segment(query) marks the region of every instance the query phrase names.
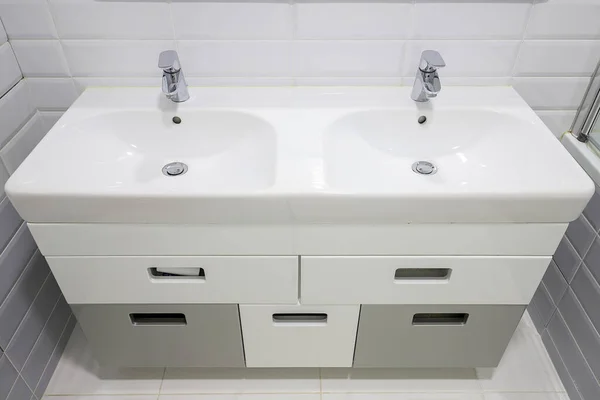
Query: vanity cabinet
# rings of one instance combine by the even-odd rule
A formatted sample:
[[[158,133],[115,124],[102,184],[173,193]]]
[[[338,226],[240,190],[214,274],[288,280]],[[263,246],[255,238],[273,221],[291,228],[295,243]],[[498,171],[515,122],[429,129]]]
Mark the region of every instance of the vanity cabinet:
[[[238,309],[237,305],[196,304],[150,305],[131,304],[117,305],[80,304],[71,306],[84,332],[95,358],[104,365],[159,367],[171,366],[176,367],[241,367],[245,365]]]
[[[72,307],[99,363],[128,366],[233,367],[264,368],[310,367],[367,368],[425,367],[496,367],[522,315],[551,260],[551,253],[567,226],[533,224],[493,225],[457,224],[429,226],[433,233],[428,247],[423,247],[423,225],[394,225],[350,226],[340,225],[266,226],[250,228],[231,226],[185,226],[186,235],[181,237],[180,226],[126,226],[106,224],[70,225],[33,224],[32,231],[68,302]],[[466,246],[465,237],[479,239],[470,251]],[[532,230],[537,232],[524,248],[524,239]],[[129,247],[122,241],[128,236],[135,244]],[[419,255],[409,255],[409,249],[418,249]],[[91,238],[102,243],[93,248]],[[454,247],[459,254],[449,254]]]
[[[354,361],[354,367],[388,367],[392,368],[417,367],[437,368],[454,367],[496,367],[500,360],[525,310],[525,306],[510,305],[364,305],[361,308]]]

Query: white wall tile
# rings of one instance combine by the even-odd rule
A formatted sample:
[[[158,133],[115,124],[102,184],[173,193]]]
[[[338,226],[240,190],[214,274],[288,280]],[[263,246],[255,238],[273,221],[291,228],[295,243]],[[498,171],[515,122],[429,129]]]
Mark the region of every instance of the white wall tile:
[[[30,100],[31,104],[39,110],[53,110],[62,109],[66,110],[76,100],[80,93],[76,88],[73,79],[69,78],[27,78],[27,84],[29,91]]]
[[[404,51],[404,41],[314,41],[297,41],[293,43],[294,62],[297,77],[401,77],[401,70]]]
[[[57,38],[57,35],[49,8],[46,0],[0,0],[0,17],[4,24],[7,33],[10,39],[30,39]]]
[[[12,174],[25,159],[33,149],[45,135],[47,132],[44,122],[39,113],[36,113],[21,129],[0,151],[0,157],[9,172]]]
[[[424,40],[422,41],[409,41],[407,45],[403,76],[411,76],[415,74],[423,50],[432,49],[440,52],[446,63],[446,67],[439,71],[440,76],[451,77],[484,77],[511,76],[520,41],[503,41],[479,40],[475,41],[459,40]]]
[[[403,84],[403,78],[399,77],[324,77],[299,77],[295,79],[295,84],[299,86],[399,86]]]
[[[28,89],[25,80],[21,80],[14,88],[0,99],[0,148],[6,143],[31,116],[34,112],[34,108],[30,103]]]
[[[62,45],[72,75],[81,77],[90,76],[119,76],[123,77],[160,76],[158,66],[158,58],[161,51],[175,48],[175,42],[166,40],[127,40],[101,41],[79,40],[63,40]]]
[[[191,93],[195,93],[194,85],[195,87],[218,86],[240,86],[248,87],[283,86],[292,86],[295,80],[291,77],[213,77],[204,77],[196,76],[187,78],[186,79],[191,88]]]
[[[283,41],[179,41],[178,46],[183,69],[187,76],[206,76],[210,77],[221,76],[254,77],[258,76],[271,77],[292,76],[293,70],[293,64],[291,58],[291,42]]]
[[[21,72],[15,56],[9,42],[0,45],[0,97],[2,96],[22,78]]]
[[[69,76],[69,71],[60,42],[57,40],[12,40],[11,43],[22,72],[24,76]]]
[[[600,39],[600,2],[597,0],[548,0],[534,5],[528,24],[526,38],[547,39]]]
[[[77,91],[81,94],[87,87],[104,87],[108,86],[115,87],[123,86],[136,87],[155,87],[160,89],[162,83],[160,69],[158,75],[151,77],[77,77],[73,78]]]
[[[0,22],[0,45],[4,44],[8,40],[6,32],[3,25],[1,21]]]
[[[515,89],[533,109],[547,109],[572,110],[578,108],[589,83],[589,78],[553,78],[534,77],[530,78],[513,78],[513,85]]]
[[[296,4],[297,22],[297,38],[304,39],[403,39],[409,36],[411,28],[411,13],[414,7],[408,0],[390,3],[353,3],[301,2]]]
[[[293,39],[293,30],[292,6],[285,2],[278,3],[272,2],[260,3],[262,2],[234,3],[173,1],[171,6],[173,15],[173,20],[176,37],[180,39],[239,39],[243,40],[256,39]]]
[[[438,0],[434,1],[417,0],[415,7],[414,28],[414,38],[425,39],[518,39],[522,38],[531,7],[531,3],[505,2],[472,2],[458,3],[454,2],[442,3]]]
[[[53,127],[64,114],[64,111],[42,111],[39,113],[43,121],[45,126],[48,131]]]
[[[556,137],[560,137],[565,131],[569,130],[572,124],[576,114],[576,110],[537,110],[536,113],[544,123],[552,132]]]
[[[527,40],[523,42],[515,68],[515,76],[590,76],[595,68],[600,58],[600,41],[582,40]]]
[[[148,1],[116,2],[89,0],[49,0],[57,31],[60,37],[66,39],[173,39],[173,28],[170,13],[169,4],[165,2]]]

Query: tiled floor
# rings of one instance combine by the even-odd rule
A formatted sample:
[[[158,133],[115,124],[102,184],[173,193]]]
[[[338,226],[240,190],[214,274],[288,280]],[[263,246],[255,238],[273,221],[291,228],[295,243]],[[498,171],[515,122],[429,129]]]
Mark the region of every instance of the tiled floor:
[[[110,370],[100,370],[91,355],[81,330],[77,327],[74,332],[46,392],[45,400],[115,400],[119,399],[136,400],[569,400],[538,335],[527,314],[519,326],[498,369],[462,370],[376,370],[328,369],[223,370],[171,368],[145,368]]]

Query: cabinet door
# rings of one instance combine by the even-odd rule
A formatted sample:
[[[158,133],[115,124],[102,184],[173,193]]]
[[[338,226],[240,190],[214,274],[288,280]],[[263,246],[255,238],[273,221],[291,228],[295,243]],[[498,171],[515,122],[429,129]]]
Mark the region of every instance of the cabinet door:
[[[352,365],[359,311],[359,306],[310,306],[298,305],[292,306],[240,305],[240,309],[247,366],[252,367],[351,367]]]
[[[122,366],[241,367],[245,366],[238,309],[238,305],[113,305],[79,304],[72,307],[93,351],[93,355],[101,364]]]
[[[458,367],[465,368],[497,366],[525,310],[525,306],[515,305],[504,306],[492,305],[475,306],[445,305],[362,305],[354,363],[354,367],[422,367],[435,368]]]

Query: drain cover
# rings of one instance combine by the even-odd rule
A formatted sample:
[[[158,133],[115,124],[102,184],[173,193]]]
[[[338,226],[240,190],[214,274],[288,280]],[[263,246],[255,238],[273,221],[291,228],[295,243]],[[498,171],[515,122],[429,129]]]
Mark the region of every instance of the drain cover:
[[[412,170],[417,173],[427,175],[431,175],[436,173],[437,171],[437,167],[433,164],[427,161],[418,161],[412,164]]]
[[[187,165],[181,162],[173,162],[164,166],[162,170],[163,174],[167,176],[176,176],[181,175],[186,173],[188,169]]]

